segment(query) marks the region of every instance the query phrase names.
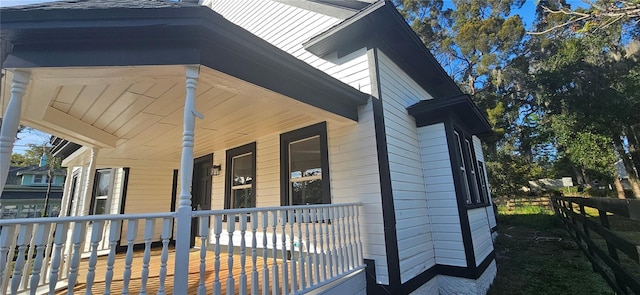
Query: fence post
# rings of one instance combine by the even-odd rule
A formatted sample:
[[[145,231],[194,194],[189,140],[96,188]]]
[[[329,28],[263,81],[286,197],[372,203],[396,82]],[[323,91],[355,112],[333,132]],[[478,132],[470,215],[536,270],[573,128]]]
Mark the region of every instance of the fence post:
[[[579,204],[580,209],[580,213],[583,219],[583,230],[588,239],[591,240],[591,236],[588,227],[587,221],[587,217],[584,205],[583,204]],[[591,245],[591,243],[587,243],[588,250],[590,255],[594,257],[595,257],[595,254],[593,249]],[[592,267],[594,272],[596,272],[596,268],[594,264],[592,262]]]
[[[619,259],[618,254],[616,248],[612,243],[605,239],[610,257],[615,261],[619,263]],[[599,216],[601,224],[605,229],[610,229],[610,225],[606,211],[598,209]],[[617,271],[613,270],[614,275],[619,288],[625,292],[627,291],[626,285],[624,280],[621,276]]]

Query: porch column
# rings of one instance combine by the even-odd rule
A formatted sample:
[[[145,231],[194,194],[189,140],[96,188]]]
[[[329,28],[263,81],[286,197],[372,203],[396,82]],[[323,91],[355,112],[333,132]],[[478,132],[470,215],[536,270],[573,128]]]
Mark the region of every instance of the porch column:
[[[83,193],[82,197],[79,197],[78,200],[82,200],[82,208],[78,208],[80,205],[76,205],[75,211],[76,215],[89,215],[91,208],[88,208],[90,205],[92,197],[97,164],[96,164],[99,151],[99,148],[93,147],[91,148],[90,161],[86,173],[84,173],[87,177],[84,182]]]
[[[0,132],[0,192],[2,192],[5,186],[8,175],[8,171],[10,166],[12,152],[16,138],[21,115],[22,99],[24,95],[30,79],[30,74],[22,71],[14,71],[11,89],[11,97],[8,105],[2,120],[2,124]]]
[[[174,284],[173,289],[173,294],[187,294],[188,288],[189,256],[191,232],[191,189],[193,169],[193,156],[195,117],[202,118],[202,115],[195,109],[195,95],[199,74],[199,66],[187,66],[186,71],[186,94],[184,107],[183,136],[181,163],[180,171],[181,177],[181,189],[176,216],[177,222],[175,253]]]

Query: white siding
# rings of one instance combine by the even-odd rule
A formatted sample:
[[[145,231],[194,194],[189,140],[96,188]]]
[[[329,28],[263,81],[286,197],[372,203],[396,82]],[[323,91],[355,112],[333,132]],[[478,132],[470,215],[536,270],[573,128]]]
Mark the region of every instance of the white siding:
[[[388,273],[381,200],[380,183],[375,133],[373,118],[372,102],[370,100],[367,105],[359,108],[359,123],[356,125],[342,126],[329,122],[328,127],[329,154],[332,198],[334,203],[357,202],[362,202],[363,206],[360,213],[360,230],[362,235],[364,255],[365,258],[375,260],[377,279],[379,283],[388,284]]]
[[[461,230],[454,183],[450,161],[444,124],[441,123],[418,128],[426,189],[428,197],[427,203],[429,207],[428,211],[431,218],[436,260],[437,264],[460,266],[466,266],[466,259]]]
[[[478,265],[490,254],[493,249],[493,244],[487,216],[487,211],[483,208],[478,208],[476,209],[468,210],[468,215],[476,263]]]
[[[425,91],[407,75],[384,54],[379,52],[378,59],[380,82],[384,112],[385,128],[396,219],[397,240],[399,251],[401,278],[402,284],[436,264],[431,231],[431,223],[428,213],[427,193],[425,189],[425,179],[423,174],[419,140],[414,118],[408,114],[406,108],[424,99],[431,99],[430,95]]]
[[[487,186],[487,191],[489,198],[490,203],[493,204],[492,200],[491,195],[487,172],[486,164],[483,153],[482,148],[481,140],[477,137],[473,135],[473,142],[476,158],[477,160],[482,161],[484,166],[483,168],[485,172],[485,182]],[[494,228],[497,224],[497,223],[493,206],[489,206],[485,208],[490,228]]]
[[[339,23],[341,19],[336,18],[271,0],[211,0],[202,2],[230,21],[297,58],[347,84],[365,93],[370,93],[370,82],[366,54],[366,49],[362,49],[339,59],[334,57],[321,58],[305,50],[302,44],[322,32]]]

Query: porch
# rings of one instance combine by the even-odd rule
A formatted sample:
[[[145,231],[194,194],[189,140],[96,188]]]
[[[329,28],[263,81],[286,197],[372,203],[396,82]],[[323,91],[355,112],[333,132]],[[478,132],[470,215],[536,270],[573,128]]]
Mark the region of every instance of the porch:
[[[187,249],[188,253],[178,253],[170,244],[176,213],[167,213],[0,220],[0,294],[72,294],[76,293],[95,294],[129,293],[150,294],[182,294],[184,289],[189,294],[299,294],[317,290],[362,271],[364,267],[358,217],[360,204],[342,204],[203,211],[193,211],[190,217],[198,221],[199,248]],[[122,229],[126,229],[126,253],[115,252]],[[162,229],[161,243],[151,243],[157,225]],[[144,228],[144,243],[136,245],[137,227]],[[109,254],[100,257],[101,251]]]

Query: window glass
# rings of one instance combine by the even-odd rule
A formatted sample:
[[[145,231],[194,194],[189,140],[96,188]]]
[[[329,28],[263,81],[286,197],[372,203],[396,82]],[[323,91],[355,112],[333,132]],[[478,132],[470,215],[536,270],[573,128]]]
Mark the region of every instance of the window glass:
[[[112,185],[112,169],[104,169],[96,171],[96,179],[94,184],[94,188],[93,205],[91,209],[92,214],[109,214],[109,201],[111,193]]]
[[[320,149],[320,136],[313,137],[293,142],[289,144],[290,173],[290,204],[294,205],[317,204],[322,203],[322,165]]]
[[[252,185],[254,176],[253,175],[254,168],[253,167],[253,153],[249,153],[232,158],[232,195],[232,208],[248,208],[255,207],[253,197]]]
[[[33,183],[39,184],[46,183],[44,184],[48,183],[49,178],[48,175],[36,174],[38,175],[34,175],[33,179]]]
[[[226,152],[226,178],[225,201],[225,208],[251,208],[256,206],[255,189],[255,177],[256,169],[255,165],[256,161],[255,156],[256,144],[255,142],[231,149]]]
[[[482,203],[481,196],[479,192],[476,171],[476,164],[473,160],[473,150],[471,147],[470,141],[467,139],[465,139],[466,147],[467,149],[464,157],[468,163],[470,163],[469,171],[468,175],[470,184],[473,189],[476,204],[477,203]]]
[[[465,197],[467,204],[472,204],[472,200],[471,193],[470,191],[465,162],[465,154],[463,151],[460,135],[459,136],[458,132],[454,132],[458,149],[458,151],[460,155],[460,174],[462,179],[464,192],[465,193]]]

